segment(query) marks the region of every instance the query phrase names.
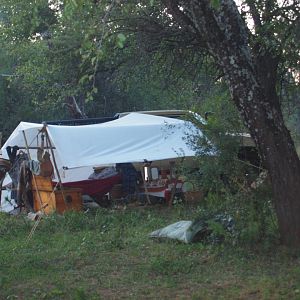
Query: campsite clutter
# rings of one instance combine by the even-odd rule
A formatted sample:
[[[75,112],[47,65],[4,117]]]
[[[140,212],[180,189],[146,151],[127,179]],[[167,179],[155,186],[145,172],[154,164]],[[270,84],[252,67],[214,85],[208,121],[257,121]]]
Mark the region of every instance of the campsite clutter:
[[[51,162],[51,155],[49,152],[51,149],[51,142],[47,139],[47,135],[44,127],[40,132],[40,145],[38,139],[37,146],[31,147],[28,144],[25,132],[23,132],[24,140],[26,145],[24,149],[16,145],[12,147],[8,145],[5,149],[9,160],[1,160],[9,162],[10,168],[7,169],[11,182],[5,186],[6,190],[11,190],[10,199],[4,199],[12,205],[14,209],[20,212],[24,210],[33,220],[35,215],[48,214],[54,212],[62,213],[67,210],[72,209],[77,210],[81,210],[81,189],[62,189],[61,181],[59,181],[60,187],[58,187],[58,183],[53,183],[52,180],[54,173],[53,163],[56,167],[55,157]],[[36,160],[31,159],[30,149],[36,151]],[[45,136],[46,138],[46,146],[45,143]]]
[[[181,197],[184,190],[184,181],[176,171],[176,164],[189,161],[195,156],[195,152],[187,144],[185,140],[186,133],[193,130],[198,134],[202,134],[191,123],[177,119],[135,113],[131,113],[121,118],[101,124],[74,126],[67,126],[40,124],[21,122],[14,131],[1,149],[3,157],[0,163],[1,182],[3,189],[1,199],[2,208],[7,211],[17,208],[33,213],[49,214],[53,212],[63,213],[68,210],[81,210],[83,206],[82,198],[87,202],[95,201],[101,205],[120,198],[125,204],[135,200],[142,204],[163,201],[171,204],[174,197]]]

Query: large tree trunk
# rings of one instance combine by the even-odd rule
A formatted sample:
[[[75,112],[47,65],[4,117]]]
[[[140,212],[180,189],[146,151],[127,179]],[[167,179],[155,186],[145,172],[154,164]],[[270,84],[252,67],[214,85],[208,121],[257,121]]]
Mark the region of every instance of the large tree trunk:
[[[300,163],[292,140],[288,130],[283,124],[278,128],[274,128],[274,122],[265,118],[258,119],[258,132],[256,136],[261,154],[264,158],[265,163],[269,172],[272,184],[276,210],[282,242],[287,245],[296,246],[300,247]],[[277,121],[280,117],[282,122],[283,121],[279,111]],[[251,128],[251,132],[256,129]]]
[[[278,96],[276,90],[278,55],[275,54],[263,44],[258,43],[250,49],[247,28],[239,13],[233,0],[220,0],[218,9],[213,8],[210,0],[202,0],[180,1],[166,0],[164,1],[175,20],[187,28],[206,43],[207,49],[215,59],[217,63],[224,73],[231,93],[232,98],[241,114],[255,141],[262,159],[270,174],[274,195],[274,202],[277,215],[282,242],[286,245],[300,247],[300,162],[289,132],[284,123]]]
[[[266,74],[272,70],[271,66],[265,70],[258,67],[253,70],[248,68],[244,61],[240,58],[236,57],[239,61],[238,65],[243,71],[242,73],[232,69],[232,65],[223,66],[226,71],[226,77],[231,90],[232,96],[251,133],[255,141],[264,164],[269,172],[273,189],[274,197],[274,202],[277,215],[282,242],[287,245],[300,247],[300,162],[289,132],[285,125],[281,111],[278,97],[276,94],[275,83],[271,83],[271,78]],[[265,62],[272,63],[272,59],[265,58]],[[259,82],[253,79],[260,78]]]

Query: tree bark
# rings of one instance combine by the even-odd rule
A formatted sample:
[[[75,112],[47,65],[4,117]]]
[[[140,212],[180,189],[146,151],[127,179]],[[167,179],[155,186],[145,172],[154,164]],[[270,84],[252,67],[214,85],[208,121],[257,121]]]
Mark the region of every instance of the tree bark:
[[[256,81],[251,81],[248,75],[246,79],[242,76],[234,76],[232,70],[228,70],[226,73],[227,80],[230,87],[232,96],[249,129],[251,134],[255,141],[264,164],[268,170],[271,180],[273,190],[275,207],[277,216],[281,238],[283,243],[290,246],[300,247],[300,162],[291,137],[289,132],[285,125],[281,111],[278,97],[275,91],[275,85],[268,88],[269,92],[273,91],[272,95],[266,95],[266,89],[263,85],[263,80],[259,81],[259,85],[255,85]],[[244,82],[240,85],[236,85],[235,82]],[[252,100],[248,95],[253,95]],[[260,76],[255,73],[256,78]],[[249,74],[252,71],[248,70]]]
[[[233,0],[220,0],[219,8],[213,8],[210,0],[173,1],[165,0],[164,2],[173,18],[181,24],[188,18],[189,20],[186,24],[201,40],[206,42],[206,47],[224,73],[234,102],[243,118],[257,146],[262,159],[269,172],[274,194],[274,201],[282,242],[289,246],[300,247],[300,161],[290,134],[284,123],[279,100],[276,90],[278,64],[280,57],[272,50],[259,42],[251,48],[249,44],[249,32]]]

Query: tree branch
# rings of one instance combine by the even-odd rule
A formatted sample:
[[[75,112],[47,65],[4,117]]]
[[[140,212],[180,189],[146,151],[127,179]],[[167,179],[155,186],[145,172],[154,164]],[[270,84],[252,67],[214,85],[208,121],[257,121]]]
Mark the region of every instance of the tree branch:
[[[261,19],[259,12],[255,4],[254,0],[245,0],[246,4],[249,6],[250,12],[251,15],[254,22],[255,32],[257,33],[258,31],[261,27],[262,26]]]
[[[189,17],[186,16],[182,10],[180,10],[179,5],[179,1],[177,0],[163,0],[163,2],[167,8],[169,14],[171,14],[174,19],[181,27],[186,28],[194,33],[198,32],[197,31],[196,26],[195,28],[194,22],[191,21]]]
[[[273,15],[272,12],[274,10],[275,6],[275,1],[273,0],[266,0],[265,3],[265,7],[264,12],[262,17],[265,24],[266,23],[267,23],[271,21]]]

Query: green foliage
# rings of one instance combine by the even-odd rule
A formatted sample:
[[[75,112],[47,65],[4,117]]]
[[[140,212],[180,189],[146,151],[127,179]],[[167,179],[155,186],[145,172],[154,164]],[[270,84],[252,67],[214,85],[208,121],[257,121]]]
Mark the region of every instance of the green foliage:
[[[272,203],[272,197],[271,188],[266,182],[263,185],[256,189],[248,189],[234,193],[224,192],[223,194],[210,192],[202,202],[202,204],[199,208],[198,213],[200,219],[208,220],[209,225],[215,236],[223,236],[227,243],[235,245],[242,245],[255,246],[260,244],[266,247],[272,247],[279,239],[276,215]],[[229,232],[224,231],[224,226],[220,226],[220,222],[214,221],[214,217],[221,214],[229,215],[232,218],[234,223],[233,230]]]
[[[117,46],[120,48],[124,48],[124,44],[126,40],[126,38],[124,34],[123,33],[119,33],[118,35],[117,33],[117,39],[116,43],[117,41]]]
[[[250,178],[246,179],[245,175],[252,171],[246,163],[242,162],[238,159],[238,152],[241,146],[241,134],[245,133],[245,129],[236,110],[227,93],[222,90],[222,85],[215,88],[214,93],[207,97],[195,110],[207,114],[208,119],[204,122],[191,114],[191,121],[203,131],[203,136],[189,136],[188,141],[195,149],[198,154],[198,170],[190,177],[197,177],[200,185],[204,190],[216,192],[216,191],[223,192],[227,190],[234,191],[239,190],[247,181],[255,178]]]
[[[73,117],[68,111],[67,97],[75,97],[79,106],[89,117],[97,117],[123,111],[189,108],[198,101],[196,91],[198,84],[194,82],[200,78],[198,71],[201,66],[201,56],[187,48],[171,43],[166,39],[174,33],[168,31],[163,39],[153,36],[149,37],[140,30],[150,19],[144,15],[157,16],[160,27],[169,23],[169,16],[160,13],[160,1],[155,1],[148,7],[146,2],[140,5],[131,2],[121,5],[117,2],[103,1],[95,3],[91,1],[34,1],[29,4],[25,0],[14,1],[6,0],[1,3],[3,10],[3,16],[0,20],[1,24],[0,36],[5,47],[0,61],[8,63],[9,71],[13,75],[8,82],[3,79],[3,89],[8,89],[9,97],[5,94],[0,101],[4,108],[9,101],[16,104],[10,111],[4,110],[2,114],[12,121],[4,124],[10,132],[20,120],[33,121]],[[156,26],[154,22],[151,26]]]
[[[209,230],[210,230],[217,236],[225,236],[226,234],[226,232],[223,226],[219,223],[213,220],[209,220],[208,223],[209,227],[208,225]]]
[[[242,193],[235,196],[232,200],[237,204],[233,205],[236,211],[234,216],[237,220],[239,236],[240,241],[243,242],[253,244],[258,243],[262,243],[269,246],[279,239],[277,220],[272,202],[272,194],[270,186],[266,184],[248,194]]]
[[[0,36],[2,35],[8,40],[16,40],[20,41],[29,39],[34,38],[36,34],[40,34],[46,32],[52,24],[56,22],[55,10],[51,9],[47,0],[25,1],[20,0],[16,1],[8,0],[1,1],[2,26]]]
[[[220,6],[220,0],[211,0],[211,5],[214,9],[218,9]]]

